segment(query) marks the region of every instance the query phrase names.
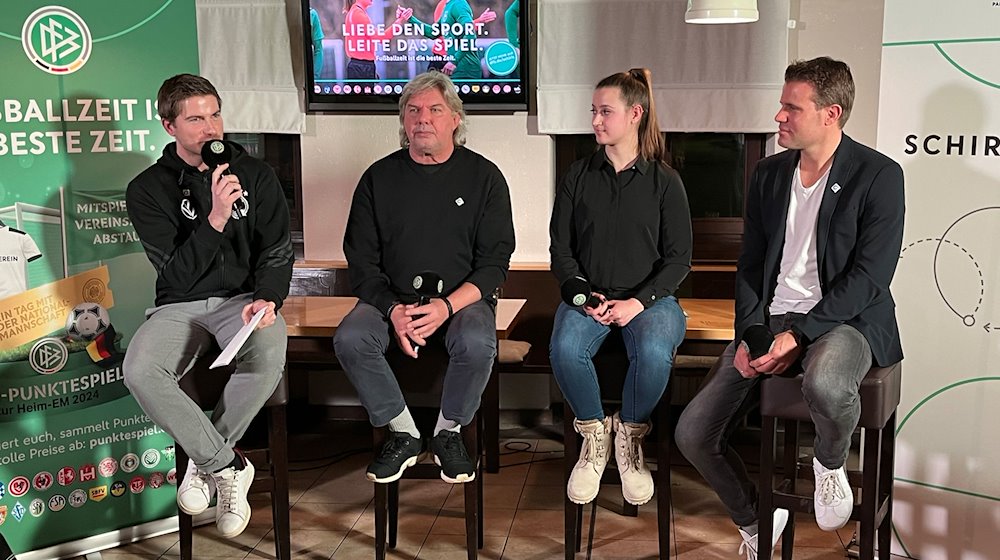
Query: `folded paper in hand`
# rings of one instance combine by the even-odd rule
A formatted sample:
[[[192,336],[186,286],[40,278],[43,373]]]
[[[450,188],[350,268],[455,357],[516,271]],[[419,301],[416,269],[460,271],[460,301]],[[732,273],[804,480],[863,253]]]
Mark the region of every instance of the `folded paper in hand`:
[[[211,365],[210,369],[229,365],[261,320],[266,312],[268,308],[262,308],[253,316],[247,324],[238,331],[236,335]]]

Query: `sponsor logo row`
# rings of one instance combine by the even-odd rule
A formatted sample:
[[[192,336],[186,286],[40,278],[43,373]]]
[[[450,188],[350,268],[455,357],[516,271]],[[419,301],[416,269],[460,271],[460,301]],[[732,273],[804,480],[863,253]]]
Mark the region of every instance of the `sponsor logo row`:
[[[87,502],[100,502],[109,496],[116,498],[121,497],[129,493],[136,495],[143,493],[147,489],[153,490],[158,489],[165,485],[176,486],[176,469],[170,469],[166,474],[158,471],[150,474],[148,478],[141,475],[134,476],[127,483],[123,480],[116,480],[109,485],[99,485],[86,489],[75,489],[67,495],[55,494],[46,499],[42,498],[33,498],[26,507],[19,499],[12,506],[0,505],[0,527],[11,517],[19,523],[28,515],[38,518],[42,516],[47,512],[60,512],[68,505],[73,508],[83,507]]]
[[[0,479],[0,500],[7,494],[14,498],[24,497],[32,488],[38,492],[45,492],[57,484],[64,487],[77,482],[82,483],[93,482],[99,478],[113,478],[119,470],[125,473],[133,473],[141,466],[148,470],[154,469],[163,461],[173,461],[174,449],[170,446],[161,451],[151,448],[142,452],[141,456],[131,452],[124,454],[120,460],[113,457],[106,457],[97,464],[84,464],[78,468],[66,466],[56,471],[55,475],[48,471],[40,471],[30,478],[22,475],[15,476],[6,484]]]

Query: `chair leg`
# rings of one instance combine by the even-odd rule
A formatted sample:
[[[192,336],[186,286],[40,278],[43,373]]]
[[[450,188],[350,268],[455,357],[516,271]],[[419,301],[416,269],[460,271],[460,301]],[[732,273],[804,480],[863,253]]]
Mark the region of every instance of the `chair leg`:
[[[799,421],[787,420],[784,422],[785,428],[785,435],[783,455],[784,459],[783,476],[790,480],[789,485],[789,491],[794,494],[797,486],[798,474],[799,434]],[[786,526],[782,536],[782,560],[792,560],[794,548],[795,526],[795,508],[791,508]]]
[[[499,403],[499,377],[495,361],[494,367],[483,394],[481,407],[483,420],[482,436],[486,462],[486,471],[493,474],[498,473],[500,468],[499,419],[500,412]]]
[[[670,416],[670,393],[668,388],[666,397],[659,403],[657,447],[657,471],[656,476],[658,520],[658,534],[660,558],[670,558],[671,503],[671,464],[672,426]]]
[[[478,500],[478,489],[476,484],[470,483],[462,484],[464,493],[465,505],[465,523],[467,546],[467,556],[469,560],[475,560],[478,555],[479,543],[478,535],[479,531]]]
[[[388,489],[386,484],[374,483],[375,496],[374,500],[375,518],[375,556],[376,560],[384,560],[386,556],[386,535],[387,515]]]
[[[275,547],[277,560],[291,560],[290,543],[290,527],[287,437],[287,417],[285,404],[268,408],[269,442],[269,452],[273,483],[271,496],[273,521],[275,533]]]
[[[478,547],[481,550],[484,546],[484,483],[482,475],[482,471],[481,469],[477,476],[476,484],[477,500],[477,525]]]
[[[878,549],[880,558],[889,558],[891,543],[891,525],[893,505],[894,458],[896,419],[895,411],[890,417],[883,430],[881,439],[879,496],[878,505],[885,503],[884,515],[879,524],[878,533]]]
[[[879,505],[878,492],[880,450],[882,435],[882,431],[864,429],[865,440],[864,449],[864,464],[862,468],[862,481],[860,513],[859,553],[861,560],[874,560],[876,517]]]
[[[180,548],[180,560],[192,560],[193,556],[192,543],[193,521],[191,516],[184,513],[178,509],[179,542]],[[183,480],[186,470],[189,457],[183,449],[175,443],[175,466],[177,477],[178,488]]]
[[[776,419],[772,416],[762,416],[761,444],[759,474],[759,482],[758,535],[766,536],[773,534],[773,486],[776,445]],[[757,549],[757,558],[771,559],[771,538],[758,538]]]
[[[387,505],[388,513],[387,517],[388,525],[388,549],[395,549],[397,542],[399,504],[399,480],[387,484]]]
[[[566,560],[573,560],[576,552],[580,550],[580,533],[582,522],[582,508],[570,500],[564,494],[564,547]],[[573,416],[568,403],[564,403],[564,484],[568,485],[569,477],[579,454],[579,443],[573,425]]]

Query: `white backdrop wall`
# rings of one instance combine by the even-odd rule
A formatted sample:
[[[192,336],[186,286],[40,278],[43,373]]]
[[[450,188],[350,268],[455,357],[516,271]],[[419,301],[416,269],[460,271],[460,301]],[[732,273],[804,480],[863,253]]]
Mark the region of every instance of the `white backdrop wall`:
[[[878,142],[879,149],[902,164],[905,173],[907,211],[904,244],[893,288],[898,307],[905,356],[902,403],[899,410],[894,527],[896,551],[920,559],[994,560],[1000,553],[1000,448],[996,436],[1000,420],[1000,230],[1000,70],[1000,7],[993,0],[886,0]]]

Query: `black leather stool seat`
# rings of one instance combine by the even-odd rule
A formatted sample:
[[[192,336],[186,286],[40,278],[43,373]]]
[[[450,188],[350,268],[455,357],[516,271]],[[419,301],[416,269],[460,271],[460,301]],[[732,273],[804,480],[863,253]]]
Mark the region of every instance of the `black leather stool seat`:
[[[872,367],[862,382],[859,392],[862,404],[862,409],[859,427],[873,429],[882,428],[895,411],[900,401],[901,379],[901,364],[897,363],[887,367]],[[802,385],[803,375],[800,373],[793,376],[776,376],[768,377],[761,387],[761,415],[800,421],[811,421],[808,407],[802,396]]]

